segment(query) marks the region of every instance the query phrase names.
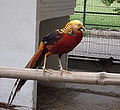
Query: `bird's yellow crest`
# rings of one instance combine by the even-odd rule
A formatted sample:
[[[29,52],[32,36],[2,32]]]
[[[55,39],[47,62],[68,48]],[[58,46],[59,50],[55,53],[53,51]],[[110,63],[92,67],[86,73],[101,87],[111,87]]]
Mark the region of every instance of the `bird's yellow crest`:
[[[83,29],[84,28],[83,23],[78,20],[73,20],[69,22],[68,22],[62,30],[62,32],[71,34],[73,30],[74,31],[79,30],[79,29]]]

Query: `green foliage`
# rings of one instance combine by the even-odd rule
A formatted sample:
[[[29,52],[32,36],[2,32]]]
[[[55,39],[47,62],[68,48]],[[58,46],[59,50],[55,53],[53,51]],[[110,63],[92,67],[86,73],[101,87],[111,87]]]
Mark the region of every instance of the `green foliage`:
[[[120,13],[120,8],[117,8],[112,11],[116,11],[119,15]]]
[[[120,0],[101,0],[105,5],[109,6],[114,2],[120,3]]]
[[[109,6],[114,2],[120,3],[120,0],[101,0],[105,5]],[[112,11],[116,11],[119,15],[120,13],[120,8],[117,8]]]
[[[101,0],[105,5],[109,6],[116,0]]]
[[[120,3],[120,0],[115,0],[119,3]]]

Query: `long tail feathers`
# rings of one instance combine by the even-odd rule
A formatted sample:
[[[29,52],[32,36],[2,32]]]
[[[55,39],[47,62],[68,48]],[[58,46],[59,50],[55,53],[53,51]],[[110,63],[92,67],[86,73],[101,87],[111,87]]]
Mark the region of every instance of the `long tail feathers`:
[[[48,52],[47,48],[43,48],[45,49],[39,49],[39,50],[31,59],[28,63],[25,68],[34,68],[34,69],[38,67],[41,62],[44,58],[45,54]],[[20,90],[27,80],[17,79],[16,82],[15,82],[10,94],[10,95],[8,99],[8,105],[12,104],[13,101],[18,91],[19,93]]]
[[[23,85],[25,84],[26,80],[23,80],[17,79],[14,85],[14,87],[13,87],[9,97],[8,102],[9,105],[12,104],[13,101],[15,96],[16,96],[16,93],[19,92]]]
[[[17,82],[15,82],[10,94],[8,101],[8,104],[12,103],[11,102],[11,97],[13,94],[13,92],[15,88],[16,87],[19,80],[18,78],[16,81]]]

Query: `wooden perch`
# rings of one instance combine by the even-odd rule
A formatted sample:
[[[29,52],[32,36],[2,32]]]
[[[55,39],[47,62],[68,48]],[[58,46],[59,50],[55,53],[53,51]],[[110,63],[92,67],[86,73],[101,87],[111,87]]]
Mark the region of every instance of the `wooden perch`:
[[[37,80],[47,82],[53,82],[74,83],[91,84],[108,85],[119,85],[120,83],[120,74],[107,73],[103,72],[77,72],[69,71],[70,72],[66,71],[64,71],[62,75],[60,75],[60,71],[50,70],[48,70],[48,72],[43,73],[43,70],[41,69],[26,69],[26,68],[24,69],[16,68],[0,67],[0,77],[3,78],[14,78],[18,79],[18,78],[22,79],[33,80]],[[69,73],[71,73],[70,75]]]

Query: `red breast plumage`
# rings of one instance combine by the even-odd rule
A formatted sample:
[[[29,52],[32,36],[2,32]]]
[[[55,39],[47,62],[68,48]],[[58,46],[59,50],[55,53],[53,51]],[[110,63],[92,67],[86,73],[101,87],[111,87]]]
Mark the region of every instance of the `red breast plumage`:
[[[63,34],[63,36],[59,41],[52,44],[53,45],[48,45],[46,46],[51,53],[56,54],[62,54],[67,53],[71,51],[79,44],[83,37],[83,33],[81,32],[75,34],[74,35],[70,34]]]

